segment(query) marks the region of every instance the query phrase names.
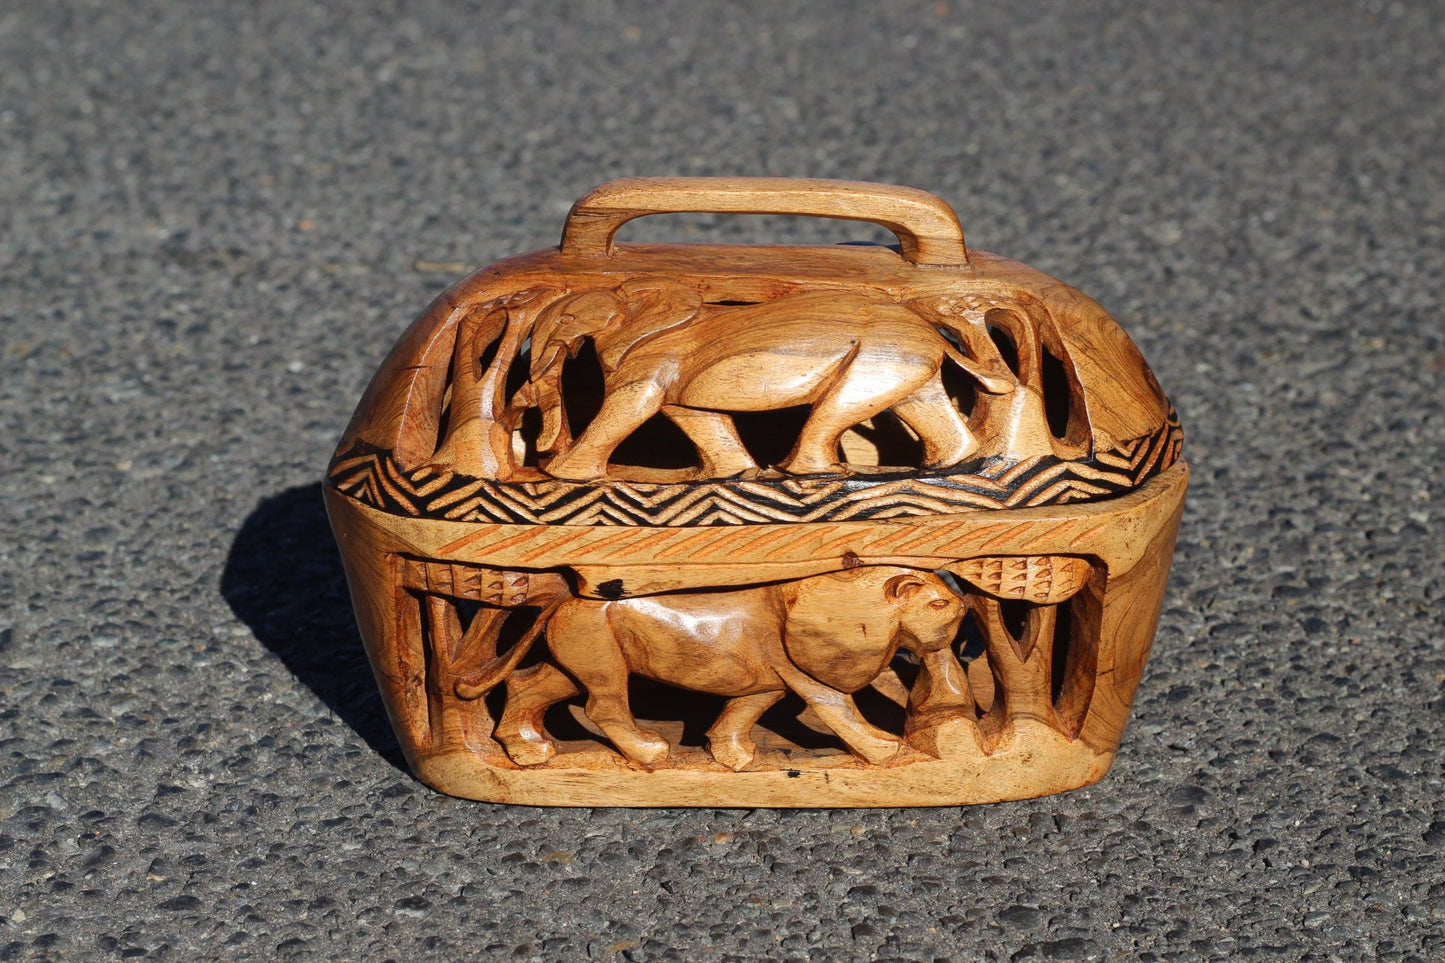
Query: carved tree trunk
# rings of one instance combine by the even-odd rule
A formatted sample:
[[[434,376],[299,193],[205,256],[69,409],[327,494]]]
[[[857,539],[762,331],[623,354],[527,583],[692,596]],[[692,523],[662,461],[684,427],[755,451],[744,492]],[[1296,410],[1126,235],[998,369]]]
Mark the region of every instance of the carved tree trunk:
[[[507,373],[521,348],[526,328],[506,307],[487,305],[462,322],[453,367],[448,428],[432,462],[439,467],[467,475],[505,479],[513,474],[515,466],[511,450],[511,434],[499,417],[504,410]],[[480,370],[481,356],[499,337],[502,341],[491,363],[484,371]]]
[[[919,673],[909,693],[905,734],[911,744],[936,757],[981,753],[984,748],[984,738],[977,722],[975,704],[967,675],[950,647],[921,655]]]
[[[455,745],[477,751],[491,745],[491,734],[494,724],[484,699],[461,701],[452,696],[459,672],[495,654],[496,632],[509,613],[502,609],[483,609],[477,612],[468,631],[463,632],[455,601],[435,595],[425,595],[423,599],[423,615],[428,639],[426,687],[431,727],[431,744],[435,747]]]
[[[1000,746],[1012,741],[1018,721],[1032,720],[1062,731],[1052,699],[1053,648],[1058,605],[1031,606],[1023,627],[1022,638],[1017,638],[1008,630],[1000,600],[980,596],[975,602],[974,611],[987,648],[989,665],[995,680],[993,704],[984,721],[986,734],[993,745]]]

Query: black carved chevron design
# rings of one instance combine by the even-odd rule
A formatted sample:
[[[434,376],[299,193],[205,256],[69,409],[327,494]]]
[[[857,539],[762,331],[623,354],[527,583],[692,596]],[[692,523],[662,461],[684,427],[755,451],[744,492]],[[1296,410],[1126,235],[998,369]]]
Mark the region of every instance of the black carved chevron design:
[[[428,466],[404,473],[387,452],[360,443],[333,462],[328,481],[336,489],[368,505],[393,514],[454,521],[595,526],[687,527],[880,519],[1081,502],[1130,491],[1179,460],[1183,434],[1174,412],[1160,430],[1084,460],[1066,461],[1048,455],[1018,462],[990,459],[964,466],[950,474],[858,475],[842,478],[735,479],[678,484],[613,481],[582,483],[553,479],[523,482],[498,482],[453,473]]]

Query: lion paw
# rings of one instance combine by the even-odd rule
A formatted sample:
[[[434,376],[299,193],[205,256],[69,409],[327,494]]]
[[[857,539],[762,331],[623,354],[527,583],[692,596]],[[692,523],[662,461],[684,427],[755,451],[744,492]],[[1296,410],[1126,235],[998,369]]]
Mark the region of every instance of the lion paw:
[[[905,745],[901,740],[894,738],[883,739],[870,737],[860,740],[853,740],[849,747],[871,765],[883,765],[893,760]]]
[[[624,756],[631,761],[650,767],[665,761],[671,751],[671,745],[657,733],[644,729],[626,730],[616,726],[602,726],[604,732]]]
[[[519,766],[533,766],[548,762],[556,753],[556,745],[549,739],[515,739],[502,741],[504,748],[509,758]]]
[[[715,760],[734,771],[741,771],[751,763],[755,755],[755,745],[739,738],[709,738],[709,749]]]

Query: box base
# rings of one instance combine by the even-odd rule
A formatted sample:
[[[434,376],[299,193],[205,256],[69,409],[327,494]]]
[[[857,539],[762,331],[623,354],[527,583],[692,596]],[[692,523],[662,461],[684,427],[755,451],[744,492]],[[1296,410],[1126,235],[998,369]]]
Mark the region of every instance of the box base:
[[[343,551],[362,635],[398,737],[415,774],[442,793],[485,801],[550,806],[849,807],[960,805],[1036,797],[1076,789],[1101,779],[1113,761],[1153,639],[1189,473],[1181,461],[1128,495],[1079,504],[828,526],[757,526],[746,537],[777,540],[767,564],[719,562],[709,551],[735,537],[729,530],[592,529],[443,522],[390,516],[329,489],[326,498]],[[857,693],[859,710],[906,744],[893,759],[862,753],[833,721],[825,723],[794,699],[753,724],[757,750],[729,769],[706,749],[703,734],[717,717],[720,698],[672,690],[672,702],[650,703],[634,690],[636,722],[662,735],[670,749],[664,759],[632,762],[588,718],[582,700],[561,695],[533,704],[532,712],[547,709],[552,743],[541,748],[498,723],[516,696],[510,682],[492,689],[473,683],[479,663],[508,661],[500,654],[474,652],[470,625],[517,626],[497,653],[518,652],[546,623],[547,592],[616,588],[661,594],[770,578],[816,578],[815,572],[889,572],[888,566],[950,572],[969,585],[970,620],[984,643],[955,640],[967,692],[940,712],[911,698],[918,680],[901,681],[892,666]],[[647,561],[671,543],[683,539],[688,551],[666,566]],[[546,647],[535,650],[533,665],[547,667]],[[600,599],[581,608],[601,611]]]
[[[675,753],[668,768],[648,770],[627,765],[613,754],[599,768],[583,768],[570,755],[566,766],[517,768],[498,755],[462,751],[430,756],[413,762],[414,771],[426,785],[449,795],[489,802],[547,806],[578,806],[750,808],[860,808],[962,805],[1039,797],[1089,785],[1103,778],[1114,760],[1114,751],[1098,753],[1080,740],[1069,740],[1047,725],[1019,719],[1012,743],[985,756],[982,751],[943,758],[926,758],[889,768],[862,767],[849,755],[813,757],[792,767],[733,772],[707,759],[705,752]],[[958,733],[964,748],[972,736]],[[760,766],[775,760],[760,758]]]

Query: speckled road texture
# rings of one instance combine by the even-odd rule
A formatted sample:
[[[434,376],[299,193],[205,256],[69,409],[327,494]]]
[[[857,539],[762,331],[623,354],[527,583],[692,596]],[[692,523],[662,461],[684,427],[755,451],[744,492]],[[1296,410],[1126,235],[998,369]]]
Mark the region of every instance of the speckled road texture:
[[[631,960],[1445,960],[1445,655],[1442,574],[1445,534],[1445,110],[1445,8],[1433,3],[555,3],[9,2],[0,14],[0,959]],[[554,244],[569,202],[611,176],[660,173],[826,176],[914,184],[954,203],[972,244],[1041,267],[1099,298],[1129,329],[1182,412],[1195,476],[1159,636],[1120,758],[1101,785],[1058,797],[985,807],[887,811],[649,811],[510,808],[442,798],[405,772],[364,662],[319,498],[318,477],[368,377],[404,326],[455,277],[507,254]],[[637,237],[841,240],[871,234],[833,221],[684,218],[628,229]]]

